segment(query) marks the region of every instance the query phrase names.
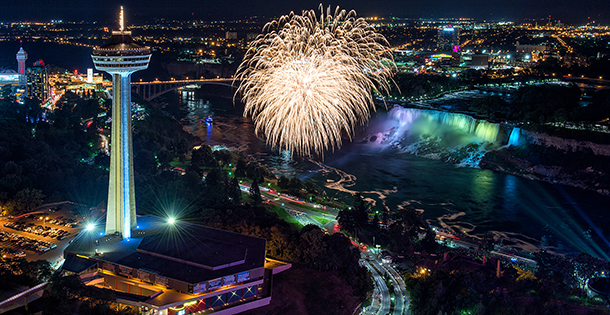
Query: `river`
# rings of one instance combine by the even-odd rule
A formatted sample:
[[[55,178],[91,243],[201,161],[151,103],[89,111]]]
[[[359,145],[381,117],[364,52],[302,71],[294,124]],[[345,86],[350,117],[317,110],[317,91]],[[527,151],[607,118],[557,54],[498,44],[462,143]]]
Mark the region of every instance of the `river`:
[[[304,180],[310,180],[326,191],[329,196],[350,203],[354,192],[359,192],[370,201],[393,210],[403,207],[412,207],[422,210],[425,219],[431,224],[477,236],[490,232],[504,244],[532,251],[542,249],[561,254],[574,254],[582,252],[604,259],[609,259],[610,245],[606,237],[610,231],[609,198],[596,193],[564,186],[535,181],[469,166],[443,162],[430,156],[424,157],[413,154],[404,144],[406,137],[391,141],[381,141],[377,138],[389,131],[399,134],[391,125],[405,124],[397,121],[395,113],[383,111],[376,113],[367,126],[358,132],[354,141],[334,153],[326,155],[323,161],[293,160],[287,152],[274,152],[255,136],[251,121],[241,116],[243,108],[238,102],[235,106],[230,98],[207,96],[198,97],[193,91],[183,90],[180,98],[188,112],[190,130],[210,145],[220,145],[252,156],[278,175],[297,176]],[[434,129],[436,136],[444,138],[467,139],[455,124],[446,126],[438,120],[437,125],[426,123],[425,130]],[[453,102],[478,96],[472,93],[461,92],[446,97]],[[215,119],[212,124],[201,123],[200,120],[210,115]],[[431,120],[427,118],[414,125]]]

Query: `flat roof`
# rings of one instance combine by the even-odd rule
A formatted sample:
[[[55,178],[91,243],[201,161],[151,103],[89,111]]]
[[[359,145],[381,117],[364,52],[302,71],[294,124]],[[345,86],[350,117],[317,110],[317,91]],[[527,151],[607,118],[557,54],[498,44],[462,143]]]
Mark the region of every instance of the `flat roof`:
[[[150,215],[137,217],[137,230],[132,231],[132,238],[126,241],[120,236],[104,236],[103,230],[104,224],[98,224],[99,228],[89,231],[84,231],[66,248],[65,252],[148,272],[189,283],[194,284],[236,273],[257,268],[263,268],[265,259],[266,239],[259,238],[180,221],[169,225],[164,218]],[[70,263],[65,265],[64,269],[80,269]]]
[[[72,255],[70,255],[65,258],[65,261],[62,268],[69,271],[73,272],[78,273],[82,272],[92,267],[97,263],[91,260]]]

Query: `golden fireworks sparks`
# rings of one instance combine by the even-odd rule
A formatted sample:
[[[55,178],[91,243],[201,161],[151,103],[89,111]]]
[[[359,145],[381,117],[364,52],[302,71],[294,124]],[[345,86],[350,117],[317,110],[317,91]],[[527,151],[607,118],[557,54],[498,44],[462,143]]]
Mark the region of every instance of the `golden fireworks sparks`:
[[[356,12],[336,9],[333,15],[329,6],[325,11],[320,5],[320,17],[314,10],[303,11],[302,15],[289,14],[266,24],[262,33],[251,44],[234,78],[242,82],[238,90],[245,104],[244,115],[250,115],[253,119],[257,135],[263,135],[269,145],[303,156],[323,155],[324,151],[339,148],[342,144],[342,137],[347,136],[351,141],[355,125],[366,123],[374,107],[373,91],[387,92],[395,66],[387,42],[383,36],[375,32],[374,28],[361,18],[356,18]]]

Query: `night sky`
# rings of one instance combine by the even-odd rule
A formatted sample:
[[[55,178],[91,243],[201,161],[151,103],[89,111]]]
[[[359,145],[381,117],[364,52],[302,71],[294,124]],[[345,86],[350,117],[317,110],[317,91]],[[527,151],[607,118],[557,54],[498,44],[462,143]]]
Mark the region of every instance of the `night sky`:
[[[5,22],[25,20],[32,21],[48,21],[52,19],[61,19],[71,21],[97,21],[108,23],[114,20],[119,6],[124,4],[129,20],[141,22],[154,17],[176,19],[197,19],[208,20],[240,18],[250,16],[272,17],[288,13],[292,11],[299,12],[304,9],[317,8],[320,2],[312,0],[287,1],[281,0],[142,0],[121,1],[112,0],[14,0],[4,1],[0,15],[0,20]],[[543,18],[552,15],[552,19],[558,19],[567,23],[582,24],[587,22],[588,18],[606,24],[610,21],[610,0],[432,0],[341,0],[330,3],[333,7],[338,5],[343,8],[356,10],[360,16],[390,16],[414,18],[467,17],[479,19],[516,21],[525,18]]]

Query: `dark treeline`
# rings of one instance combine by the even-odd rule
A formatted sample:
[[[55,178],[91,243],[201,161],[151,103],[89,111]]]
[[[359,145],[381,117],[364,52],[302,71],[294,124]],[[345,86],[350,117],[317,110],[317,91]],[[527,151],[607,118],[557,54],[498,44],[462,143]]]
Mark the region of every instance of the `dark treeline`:
[[[412,97],[433,97],[449,91],[454,90],[469,84],[459,79],[439,75],[431,74],[399,73],[395,75],[394,80],[396,84],[390,93],[391,96],[397,98],[403,97],[407,98]]]
[[[595,122],[607,119],[610,112],[610,90],[603,90],[588,93],[592,96],[588,105],[584,106],[580,103],[582,94],[579,88],[574,85],[565,86],[544,84],[546,85],[532,85],[524,86],[514,93],[509,102],[498,96],[491,96],[473,101],[469,108],[481,116],[493,120],[508,120],[520,122],[542,123],[553,122]]]
[[[4,89],[0,104],[0,203],[5,214],[18,214],[38,206],[44,201],[56,201],[68,199],[82,203],[95,204],[101,200],[100,190],[107,189],[107,173],[89,163],[98,150],[99,136],[97,123],[86,126],[83,122],[82,115],[92,115],[97,109],[102,110],[104,103],[100,104],[96,99],[83,99],[69,92],[56,110],[43,116],[44,112],[36,101],[28,99],[21,105]]]
[[[497,259],[478,254],[478,257],[463,250],[448,250],[447,256],[440,256],[435,259],[419,260],[416,272],[406,274],[406,283],[411,295],[411,311],[415,314],[429,315],[444,314],[478,314],[482,315],[509,314],[515,315],[538,314],[602,314],[608,301],[605,297],[588,297],[583,280],[598,274],[600,270],[608,270],[610,266],[606,262],[584,254],[568,259],[543,252],[536,254],[535,259],[539,265],[536,272],[530,272],[502,262],[500,276],[496,274]]]

